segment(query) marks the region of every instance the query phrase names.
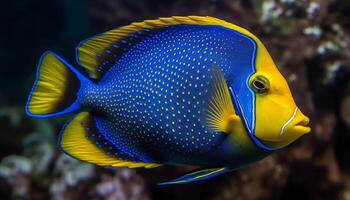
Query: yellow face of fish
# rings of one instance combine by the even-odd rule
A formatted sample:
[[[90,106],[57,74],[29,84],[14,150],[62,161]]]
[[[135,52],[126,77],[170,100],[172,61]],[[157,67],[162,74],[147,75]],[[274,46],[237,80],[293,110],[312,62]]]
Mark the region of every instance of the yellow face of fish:
[[[262,142],[269,147],[274,148],[281,148],[291,143],[306,133],[310,132],[310,127],[307,126],[309,122],[309,118],[304,115],[299,109],[295,103],[286,80],[284,78],[278,70],[264,46],[260,42],[258,49],[256,64],[256,73],[251,76],[249,80],[250,87],[256,93],[255,110],[256,119],[255,124],[255,136]]]

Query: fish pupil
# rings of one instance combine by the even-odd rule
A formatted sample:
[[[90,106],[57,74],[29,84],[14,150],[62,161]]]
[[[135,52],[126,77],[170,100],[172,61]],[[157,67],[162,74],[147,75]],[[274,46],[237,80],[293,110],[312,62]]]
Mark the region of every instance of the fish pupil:
[[[255,82],[254,80],[254,86],[258,89],[264,89],[265,87],[264,82],[263,84],[260,80],[256,80]]]
[[[268,83],[269,83],[267,79],[263,77],[259,77],[261,76],[257,77],[251,82],[251,88],[257,93],[261,93],[259,94],[266,93],[268,90]]]

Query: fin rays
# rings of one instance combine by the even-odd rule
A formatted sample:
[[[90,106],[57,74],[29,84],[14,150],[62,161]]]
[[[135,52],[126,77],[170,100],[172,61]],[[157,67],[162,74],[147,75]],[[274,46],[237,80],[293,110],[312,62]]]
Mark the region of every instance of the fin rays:
[[[61,133],[58,145],[61,147],[64,152],[80,160],[102,166],[121,167],[127,167],[131,168],[140,167],[151,168],[156,167],[161,165],[154,163],[132,162],[130,161],[120,160],[112,155],[107,155],[102,149],[97,147],[95,143],[93,143],[87,138],[88,134],[88,129],[83,126],[87,126],[90,130],[93,122],[91,115],[87,112],[83,112],[78,115],[64,127]]]
[[[181,184],[186,184],[200,181],[211,178],[215,177],[224,173],[226,173],[232,171],[232,169],[224,167],[220,168],[215,168],[205,169],[201,170],[186,174],[178,178],[165,182],[158,184],[158,185],[162,186],[166,185]]]
[[[189,25],[217,25],[237,31],[250,37],[259,42],[259,41],[255,36],[245,29],[225,21],[213,17],[205,16],[172,16],[174,17],[161,18],[153,20],[146,20],[142,22],[135,22],[129,25],[118,28],[98,35],[82,42],[80,44],[76,49],[77,62],[88,71],[91,77],[97,79],[101,78],[106,71],[110,68],[121,55],[124,52],[119,49],[114,47],[120,45],[120,43],[129,43],[130,41],[126,42],[127,39],[134,36],[139,38],[142,33],[146,37],[150,30],[155,31],[155,30],[169,26],[184,24]]]
[[[26,112],[29,116],[36,117],[47,117],[59,115],[64,114],[75,111],[79,108],[79,104],[76,101],[76,94],[80,88],[81,84],[80,75],[68,64],[55,54],[51,52],[45,52],[42,56],[40,60],[38,69],[37,73],[37,77],[27,103],[26,108]]]
[[[228,87],[225,80],[222,72],[217,68],[213,68],[212,73],[212,80],[213,84],[212,91],[212,95],[209,102],[209,106],[207,112],[207,125],[215,131],[220,132],[225,132],[227,128],[228,124],[228,120],[229,116],[235,114]]]

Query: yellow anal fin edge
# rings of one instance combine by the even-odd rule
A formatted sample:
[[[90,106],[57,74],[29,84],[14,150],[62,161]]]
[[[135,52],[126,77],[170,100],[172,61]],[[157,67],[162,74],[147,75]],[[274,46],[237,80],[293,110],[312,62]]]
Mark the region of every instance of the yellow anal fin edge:
[[[89,130],[93,129],[94,124],[91,124],[94,122],[89,112],[81,112],[70,121],[66,125],[61,132],[58,142],[59,147],[66,153],[71,156],[82,161],[83,161],[101,166],[118,167],[138,168],[136,167],[152,168],[160,166],[160,164],[153,163],[133,162],[129,161],[121,160],[112,155],[107,155],[102,149],[97,147],[95,143],[86,137],[90,134]]]
[[[235,124],[241,123],[239,115],[236,115],[231,97],[223,72],[217,67],[213,67],[211,70],[211,76],[210,74],[211,82],[211,89],[209,102],[206,111],[206,123],[208,127],[217,132],[232,133],[232,129]]]
[[[205,16],[172,16],[174,17],[169,17],[152,20],[146,20],[142,22],[136,22],[129,25],[120,27],[98,35],[91,38],[80,43],[76,49],[76,54],[78,63],[87,70],[92,78],[99,79],[115,62],[118,55],[124,53],[119,48],[121,43],[127,44],[131,41],[127,40],[134,36],[148,31],[171,26],[183,24],[190,25],[216,25],[234,30],[250,37],[257,42],[258,46],[264,48],[262,44],[257,37],[245,29],[236,25],[230,23],[213,17]]]

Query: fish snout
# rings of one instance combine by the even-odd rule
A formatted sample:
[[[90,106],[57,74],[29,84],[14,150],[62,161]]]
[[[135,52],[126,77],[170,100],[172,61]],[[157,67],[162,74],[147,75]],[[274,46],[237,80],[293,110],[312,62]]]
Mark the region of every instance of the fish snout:
[[[297,139],[299,137],[310,132],[311,130],[310,126],[309,128],[310,119],[301,112],[300,109],[296,108],[294,120],[293,118],[290,122],[291,123],[287,125],[285,132],[283,135],[286,137],[293,138]]]

